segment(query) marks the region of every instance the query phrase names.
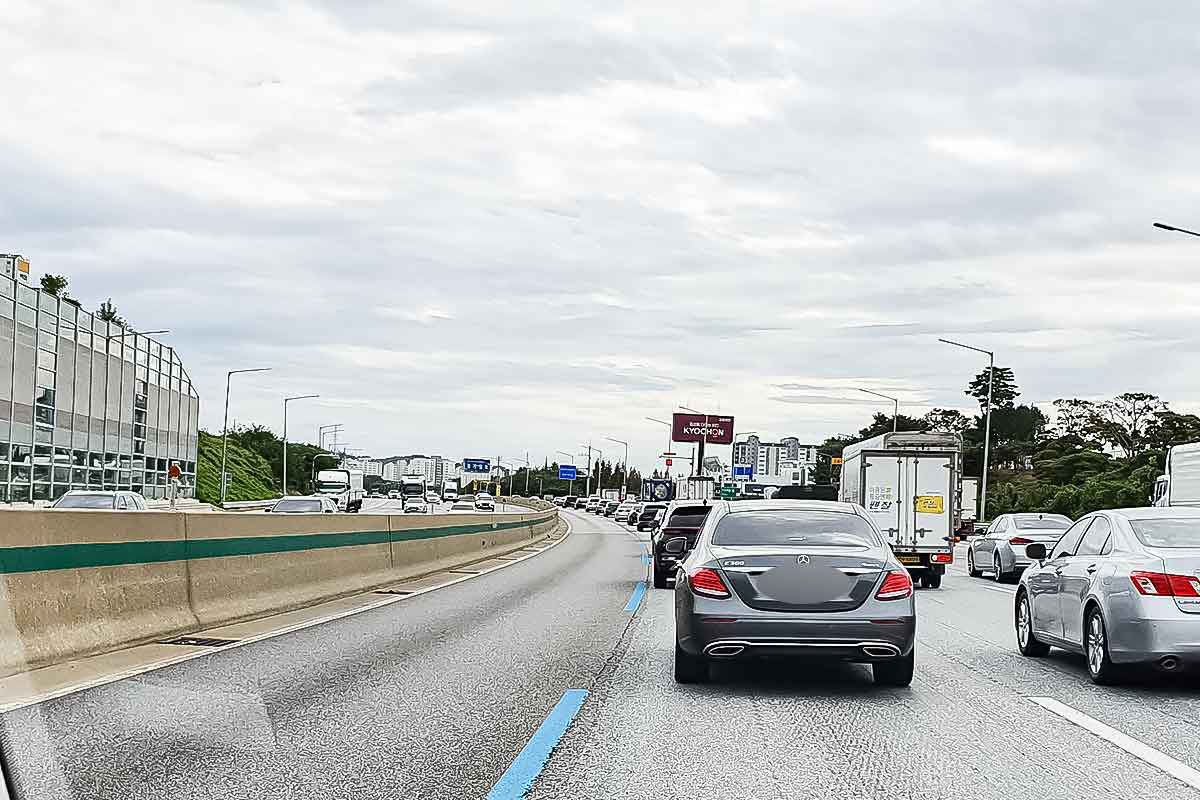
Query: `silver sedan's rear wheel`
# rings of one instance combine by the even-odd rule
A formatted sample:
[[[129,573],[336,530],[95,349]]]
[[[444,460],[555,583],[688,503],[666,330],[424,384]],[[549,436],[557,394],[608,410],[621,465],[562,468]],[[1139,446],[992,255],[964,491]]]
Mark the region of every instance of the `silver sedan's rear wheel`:
[[[1007,573],[1003,572],[1003,567],[1001,558],[999,553],[995,553],[993,563],[994,580],[997,582],[1005,582],[1008,577]]]
[[[976,578],[982,576],[982,571],[978,570],[976,567],[974,559],[973,551],[969,546],[967,553],[967,570],[970,577]]]
[[[1106,629],[1103,618],[1098,608],[1092,608],[1087,615],[1084,639],[1086,659],[1090,678],[1093,682],[1100,685],[1110,685],[1118,680],[1117,668],[1110,659]]]
[[[1022,591],[1018,597],[1015,622],[1017,639],[1019,651],[1025,656],[1034,657],[1045,657],[1049,652],[1050,646],[1036,639],[1033,632],[1033,620],[1028,595]]]

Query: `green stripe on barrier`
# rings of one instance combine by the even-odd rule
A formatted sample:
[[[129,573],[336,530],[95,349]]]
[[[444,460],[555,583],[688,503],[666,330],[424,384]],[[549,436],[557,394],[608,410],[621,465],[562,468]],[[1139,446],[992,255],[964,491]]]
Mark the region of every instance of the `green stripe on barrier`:
[[[536,525],[547,520],[528,520],[389,531],[368,531],[184,540],[87,543],[0,548],[0,574],[7,574],[106,566],[130,565],[245,555],[257,555],[429,539],[457,535],[482,533]]]

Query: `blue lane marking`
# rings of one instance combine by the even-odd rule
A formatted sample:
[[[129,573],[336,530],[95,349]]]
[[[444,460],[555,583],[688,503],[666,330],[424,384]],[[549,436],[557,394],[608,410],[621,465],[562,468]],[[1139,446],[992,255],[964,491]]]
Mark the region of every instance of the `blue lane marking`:
[[[641,561],[643,565],[649,565],[651,562],[650,556],[644,553],[643,553],[641,557]]]
[[[589,693],[582,689],[573,689],[565,692],[523,749],[486,796],[486,800],[520,800],[525,797],[547,762],[552,752],[578,713]]]
[[[646,586],[645,582],[639,582],[635,587],[631,596],[624,609],[626,612],[635,612],[639,606],[646,592]]]

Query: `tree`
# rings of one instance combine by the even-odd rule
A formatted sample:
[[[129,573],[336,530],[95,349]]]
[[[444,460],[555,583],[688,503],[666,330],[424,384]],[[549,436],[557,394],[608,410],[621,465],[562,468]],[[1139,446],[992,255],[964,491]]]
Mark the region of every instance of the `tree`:
[[[1153,394],[1141,392],[1127,392],[1098,405],[1088,427],[1100,440],[1120,449],[1128,459],[1148,448],[1148,430],[1158,419],[1158,415],[1168,410],[1165,402]]]
[[[859,439],[867,439],[893,430],[893,415],[877,412],[873,416],[872,423],[859,431]],[[923,431],[927,429],[924,419],[901,414],[896,417],[895,426],[897,431]]]
[[[1091,424],[1096,414],[1096,404],[1092,402],[1075,398],[1067,399],[1059,399],[1054,401],[1056,420],[1056,428],[1060,436],[1073,436],[1086,440],[1091,434]]]
[[[65,276],[49,274],[42,274],[40,281],[40,289],[47,294],[64,299],[70,299],[66,292],[69,281]]]
[[[1005,407],[1011,406],[1020,393],[1016,383],[1014,374],[1012,369],[1007,367],[993,367],[992,408]],[[975,398],[980,406],[981,414],[987,413],[986,405],[988,393],[988,369],[979,372],[969,384],[965,394]]]
[[[96,312],[96,316],[102,320],[113,323],[121,327],[126,327],[128,324],[126,320],[118,314],[110,296],[105,302],[101,303]]]
[[[1190,414],[1179,414],[1169,411],[1162,411],[1156,415],[1156,419],[1148,426],[1145,437],[1148,445],[1154,449],[1164,451],[1177,444],[1200,441],[1200,417]]]
[[[955,409],[934,408],[923,417],[922,421],[927,430],[945,433],[963,434],[971,425],[970,419],[959,411]]]

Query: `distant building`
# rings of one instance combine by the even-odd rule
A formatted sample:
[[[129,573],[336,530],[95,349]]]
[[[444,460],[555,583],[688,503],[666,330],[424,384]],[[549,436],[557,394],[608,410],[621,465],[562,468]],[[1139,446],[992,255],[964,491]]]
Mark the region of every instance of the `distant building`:
[[[352,457],[341,460],[341,468],[348,469],[354,469],[361,470],[365,475],[372,475],[381,476],[383,466],[382,462],[366,457]]]
[[[817,445],[802,444],[797,437],[786,437],[777,442],[764,442],[756,435],[752,434],[742,441],[733,444],[733,465],[753,465],[753,476],[749,482],[771,486],[804,485],[812,482],[817,460]]]

